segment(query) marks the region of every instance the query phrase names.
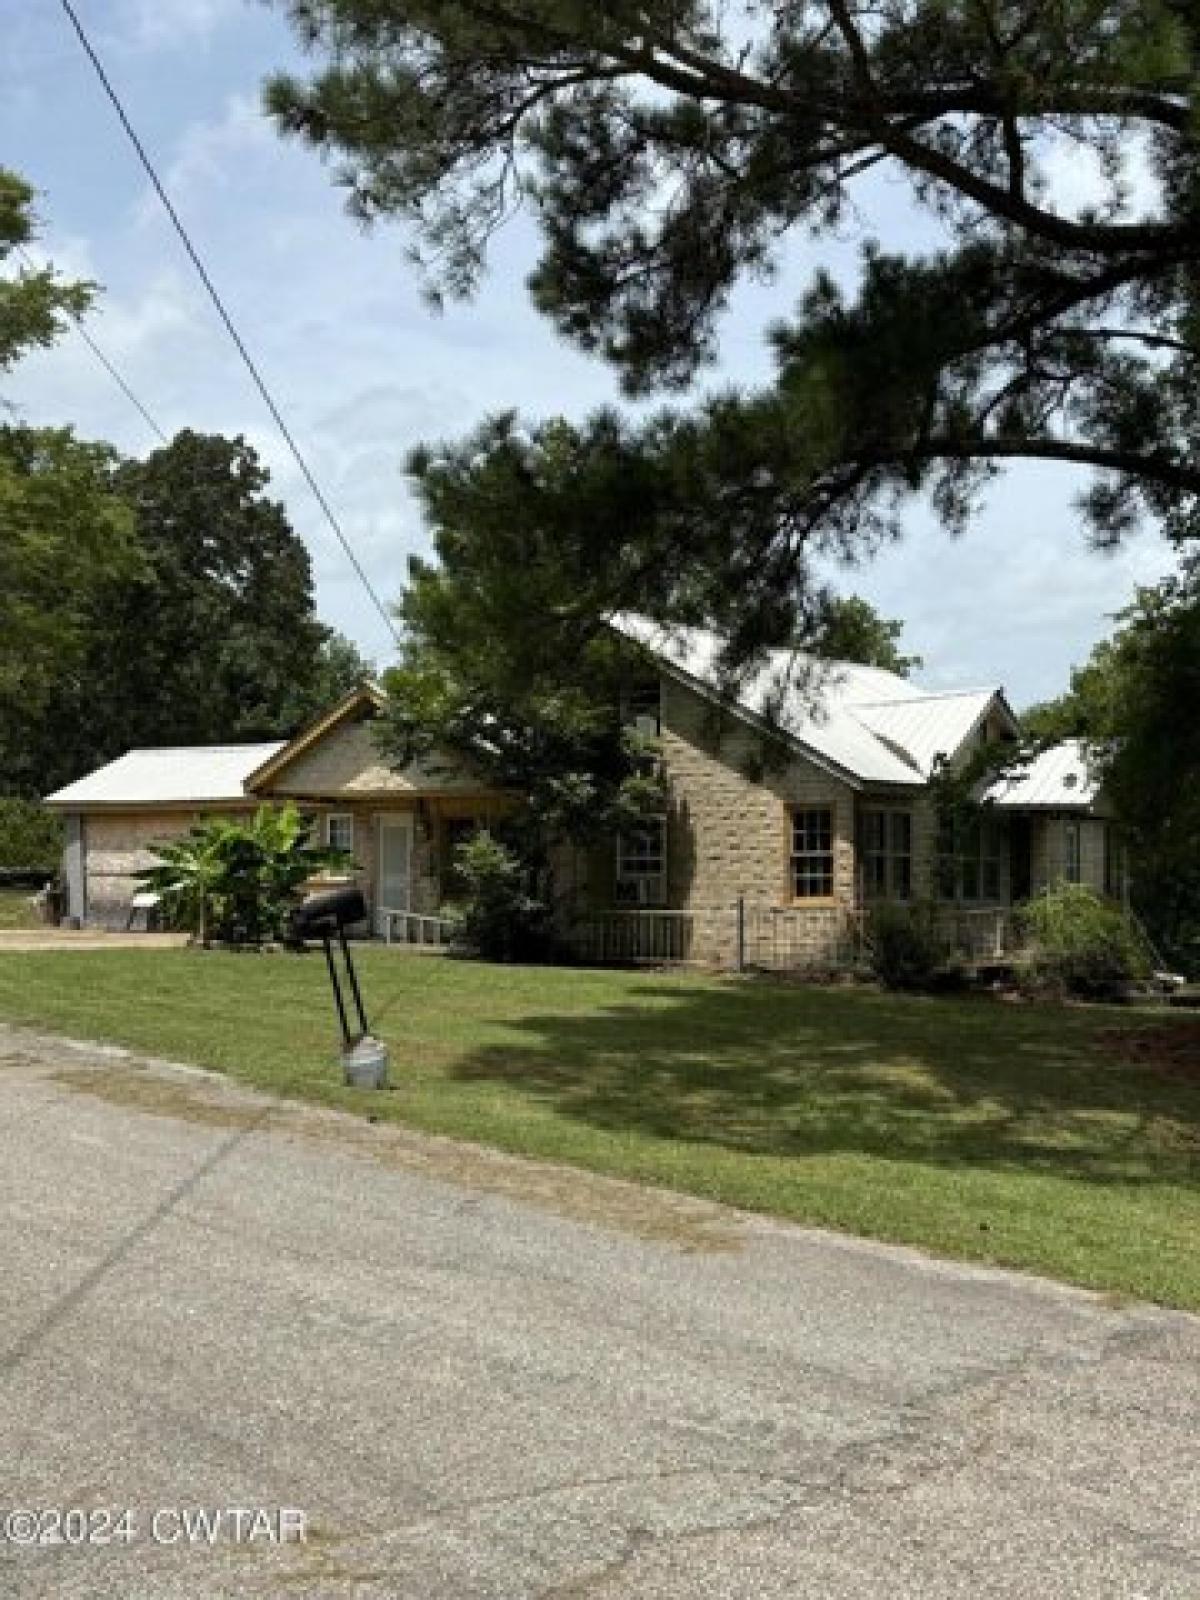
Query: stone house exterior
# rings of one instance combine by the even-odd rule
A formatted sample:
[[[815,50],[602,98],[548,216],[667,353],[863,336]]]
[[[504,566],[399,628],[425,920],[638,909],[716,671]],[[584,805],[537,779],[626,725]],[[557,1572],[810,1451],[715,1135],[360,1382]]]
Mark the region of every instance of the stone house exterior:
[[[667,790],[663,814],[592,851],[562,851],[556,867],[563,925],[585,956],[730,961],[735,945],[762,964],[833,965],[842,958],[865,909],[882,900],[935,902],[961,927],[989,930],[1014,902],[1063,877],[1117,895],[1124,885],[1120,848],[1078,746],[1065,743],[991,790],[983,821],[966,837],[948,838],[938,820],[930,779],[939,763],[962,764],[980,744],[1015,740],[1020,727],[1000,688],[931,692],[885,671],[846,663],[804,664],[779,654],[730,697],[717,674],[718,640],[695,629],[665,634],[639,618],[613,622],[630,647],[631,687],[626,714],[656,745]],[[288,743],[132,752],[47,799],[68,823],[65,867],[70,915],[81,922],[123,926],[139,868],[152,864],[154,844],[183,833],[198,817],[293,801],[316,821],[321,839],[353,855],[375,935],[413,938],[453,895],[453,849],[470,832],[501,817],[512,799],[484,788],[449,762],[396,770],[382,762],[371,731],[383,691],[365,684]]]

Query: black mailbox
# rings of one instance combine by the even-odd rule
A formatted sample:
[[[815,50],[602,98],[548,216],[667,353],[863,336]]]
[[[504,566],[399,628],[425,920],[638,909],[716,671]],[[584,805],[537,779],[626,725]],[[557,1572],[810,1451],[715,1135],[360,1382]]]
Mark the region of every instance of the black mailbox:
[[[290,939],[293,944],[302,945],[305,940],[319,940],[323,947],[346,1052],[350,1054],[370,1041],[367,1020],[345,930],[366,920],[367,912],[364,897],[357,887],[343,887],[312,895],[292,911],[290,919]],[[340,944],[345,974],[348,981],[358,1022],[358,1032],[352,1032],[332,950],[332,942],[336,939]],[[375,1051],[386,1067],[386,1054],[380,1046],[374,1046]]]
[[[323,939],[366,920],[367,912],[363,893],[356,887],[343,887],[312,895],[293,911],[291,917],[291,931],[296,939]]]

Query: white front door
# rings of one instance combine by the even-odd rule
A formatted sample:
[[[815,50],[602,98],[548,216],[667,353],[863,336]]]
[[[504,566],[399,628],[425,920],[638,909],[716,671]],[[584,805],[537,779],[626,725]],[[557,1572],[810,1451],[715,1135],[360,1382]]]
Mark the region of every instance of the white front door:
[[[386,933],[385,920],[382,913],[386,911],[406,911],[410,909],[411,895],[411,866],[413,831],[411,815],[380,817],[378,827],[378,875],[376,901],[376,932],[382,935]]]

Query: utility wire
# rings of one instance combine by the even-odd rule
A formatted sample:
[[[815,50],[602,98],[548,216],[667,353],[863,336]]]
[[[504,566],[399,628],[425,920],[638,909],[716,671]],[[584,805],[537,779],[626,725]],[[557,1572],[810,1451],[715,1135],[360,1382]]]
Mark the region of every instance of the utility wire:
[[[71,309],[65,309],[80,336],[129,401],[135,407],[151,430],[165,446],[169,442],[167,435],[107,355],[86,329],[82,317]],[[17,246],[17,252],[30,270],[41,271],[23,246]]]
[[[149,179],[169,217],[218,314],[320,508],[374,606],[397,646],[401,643],[393,619],[376,592],[298,445],[222,299],[164,186],[70,0],[59,1]]]

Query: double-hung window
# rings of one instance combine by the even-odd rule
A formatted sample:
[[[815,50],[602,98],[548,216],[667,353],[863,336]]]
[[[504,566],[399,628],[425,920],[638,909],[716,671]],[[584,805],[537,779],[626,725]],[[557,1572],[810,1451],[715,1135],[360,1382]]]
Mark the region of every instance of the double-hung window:
[[[864,897],[869,900],[883,899],[908,900],[912,894],[912,814],[906,810],[871,808],[863,812],[860,831]]]
[[[666,817],[643,817],[622,830],[617,839],[616,876],[616,897],[618,904],[633,906],[660,906],[665,903],[667,883]]]
[[[791,813],[790,872],[792,896],[796,899],[828,899],[833,897],[834,885],[833,823],[831,807],[795,808]]]
[[[349,854],[353,854],[354,844],[354,821],[352,813],[329,813],[325,819],[325,840],[329,848]]]

